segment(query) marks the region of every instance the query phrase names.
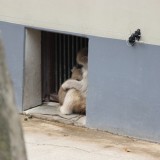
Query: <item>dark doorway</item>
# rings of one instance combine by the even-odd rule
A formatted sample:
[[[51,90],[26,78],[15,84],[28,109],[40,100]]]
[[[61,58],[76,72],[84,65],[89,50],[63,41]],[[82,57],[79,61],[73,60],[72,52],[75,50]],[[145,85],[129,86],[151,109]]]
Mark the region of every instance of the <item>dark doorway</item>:
[[[50,96],[51,94],[56,96],[58,92],[60,86],[66,79],[70,78],[71,74],[71,70],[76,63],[76,55],[77,51],[81,49],[81,48],[88,47],[88,38],[64,34],[50,32],[42,31],[41,34],[41,42],[42,62],[42,100],[45,101],[50,101]],[[56,97],[55,100],[56,102]]]

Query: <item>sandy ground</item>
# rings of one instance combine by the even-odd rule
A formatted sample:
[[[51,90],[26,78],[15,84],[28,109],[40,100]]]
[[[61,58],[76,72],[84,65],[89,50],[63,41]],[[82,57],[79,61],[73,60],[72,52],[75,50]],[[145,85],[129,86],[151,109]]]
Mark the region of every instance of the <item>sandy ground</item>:
[[[59,123],[55,122],[51,122],[34,118],[25,119],[25,116],[21,116],[22,126],[23,126],[25,142],[27,151],[28,159],[31,160],[160,160],[160,144],[153,143],[147,142],[125,137],[115,135],[105,132],[88,129]]]

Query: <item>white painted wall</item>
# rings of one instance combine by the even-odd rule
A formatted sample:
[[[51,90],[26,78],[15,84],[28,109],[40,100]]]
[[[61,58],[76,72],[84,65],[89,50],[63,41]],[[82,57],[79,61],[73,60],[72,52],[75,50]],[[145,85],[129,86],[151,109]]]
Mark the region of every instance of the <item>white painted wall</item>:
[[[138,28],[142,29],[143,39],[142,39],[145,43],[156,44],[160,45],[160,15],[160,0],[46,0],[9,0],[0,0],[0,20],[10,22],[44,28],[53,29],[78,33],[87,34],[98,36],[114,38],[119,39],[124,39],[128,38],[128,34],[135,31]]]

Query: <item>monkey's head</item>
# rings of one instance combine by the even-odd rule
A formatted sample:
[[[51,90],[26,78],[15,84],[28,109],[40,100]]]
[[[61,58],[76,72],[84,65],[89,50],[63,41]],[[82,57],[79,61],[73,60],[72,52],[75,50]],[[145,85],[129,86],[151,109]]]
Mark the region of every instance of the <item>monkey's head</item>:
[[[73,66],[72,71],[71,69],[72,74],[71,78],[74,79],[78,80],[79,82],[82,78],[82,72],[80,68],[74,67]]]
[[[78,64],[83,66],[84,67],[88,65],[88,49],[86,48],[84,48],[80,50],[77,54],[76,60]]]

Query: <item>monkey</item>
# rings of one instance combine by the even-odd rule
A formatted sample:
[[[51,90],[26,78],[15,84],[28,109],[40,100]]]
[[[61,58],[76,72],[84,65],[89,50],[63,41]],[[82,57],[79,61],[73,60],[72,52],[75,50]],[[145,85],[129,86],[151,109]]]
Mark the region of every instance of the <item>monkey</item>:
[[[85,98],[82,94],[81,96],[81,92],[73,88],[68,90],[66,95],[64,101],[63,105],[60,108],[60,112],[63,114],[70,114],[74,113],[79,114],[85,114],[86,112],[86,96]]]
[[[64,114],[78,113],[79,114],[85,114],[86,110],[86,98],[87,90],[88,72],[88,49],[82,49],[77,53],[76,60],[78,64],[82,65],[82,80],[78,81],[73,79],[70,79],[66,81],[62,84],[62,88],[65,90],[69,90],[68,91],[65,97],[63,105],[60,108],[61,113]]]
[[[82,73],[80,67],[82,66],[74,66],[71,71],[72,72],[71,79],[76,79],[74,80],[80,81],[82,78]],[[65,96],[66,96],[67,90],[65,90],[61,87],[63,86],[61,86],[58,92],[58,100],[61,106],[63,104]]]
[[[77,55],[76,60],[78,64],[82,65],[82,80],[80,81],[75,80],[71,79],[67,80],[66,82],[62,84],[62,88],[66,90],[66,89],[75,88],[77,90],[81,91],[83,95],[87,96],[86,95],[87,91],[87,82],[88,78],[87,80],[88,72],[88,51],[87,49],[83,49],[81,50],[77,53]]]
[[[50,94],[49,101],[54,102],[60,103],[61,106],[63,104],[64,98],[67,92],[67,90],[64,90],[61,85],[58,92],[58,95],[57,95],[53,93]],[[72,74],[71,75],[71,79],[75,79],[79,81],[82,79],[82,71],[81,70],[82,66],[77,64],[71,69]]]

